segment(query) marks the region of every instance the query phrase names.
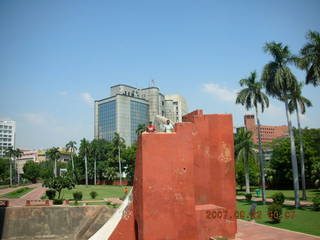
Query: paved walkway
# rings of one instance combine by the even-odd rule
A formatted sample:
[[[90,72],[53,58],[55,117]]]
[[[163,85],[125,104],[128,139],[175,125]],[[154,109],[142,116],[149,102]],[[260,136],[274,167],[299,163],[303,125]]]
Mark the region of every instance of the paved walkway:
[[[312,202],[304,201],[300,201],[300,205],[303,206],[312,206]],[[285,200],[284,203],[286,205],[295,205],[295,202],[290,200]],[[246,199],[245,196],[239,195],[237,195],[236,198],[238,200],[242,200]],[[262,198],[252,197],[252,201],[262,201]],[[269,198],[268,199],[267,197],[266,202],[273,202],[273,200]]]
[[[288,230],[273,227],[246,221],[242,220],[237,220],[238,228],[238,232],[236,236],[236,240],[319,240],[320,238],[320,237],[316,237],[311,235],[295,232]]]
[[[38,183],[39,184],[32,184],[27,186],[27,187],[31,187],[35,188],[35,189],[18,199],[12,199],[0,198],[2,199],[9,200],[9,206],[25,206],[26,200],[40,200],[43,195],[44,195],[47,188],[42,187],[42,184]],[[19,188],[21,188],[19,187],[17,188],[10,188],[11,191],[7,191],[10,192]],[[6,189],[1,189],[4,190]],[[12,189],[14,190],[11,190]]]

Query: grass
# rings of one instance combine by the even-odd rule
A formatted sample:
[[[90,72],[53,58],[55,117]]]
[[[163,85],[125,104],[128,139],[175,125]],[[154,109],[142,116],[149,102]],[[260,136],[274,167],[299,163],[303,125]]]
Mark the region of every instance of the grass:
[[[271,198],[271,197],[274,193],[281,192],[285,195],[285,199],[288,200],[293,200],[294,202],[294,191],[292,190],[266,190],[266,196],[267,198]],[[307,197],[307,201],[312,201],[312,199],[316,194],[320,193],[320,190],[316,189],[310,189],[306,190]],[[253,187],[255,188],[250,188],[252,196],[254,197],[256,196],[255,189],[259,187]],[[237,195],[245,195],[245,190],[242,191],[238,190],[237,191]],[[299,194],[300,192],[300,199],[302,199],[302,192],[300,189]],[[261,198],[261,194],[260,192],[260,196]]]
[[[0,185],[0,189],[10,188],[9,187],[11,186],[9,185]]]
[[[0,198],[13,198],[13,199],[22,197],[24,195],[33,190],[35,188],[24,187],[19,189],[18,189],[14,191],[1,195],[0,194]]]
[[[83,201],[98,200],[103,200],[106,198],[119,198],[125,196],[124,192],[125,186],[120,186],[100,185],[89,185],[88,187],[85,185],[77,185],[76,187],[70,190],[66,189],[63,190],[61,194],[62,194],[63,198],[69,200],[74,200],[73,197],[73,192],[80,191],[81,191],[83,196],[82,199]],[[98,194],[95,199],[92,199],[89,192],[96,191]],[[128,187],[128,191],[130,191],[131,187]],[[45,197],[43,197],[43,199],[48,199]]]
[[[271,223],[271,219],[268,216],[268,204],[263,206],[261,202],[256,202],[257,204],[256,212],[260,214],[256,214],[255,222],[271,226],[309,234],[313,235],[320,236],[320,211],[313,211],[311,207],[304,207],[300,209],[296,209],[292,206],[284,205],[282,212],[282,217],[280,223],[276,224]],[[243,220],[251,220],[248,215],[252,202],[248,202],[244,200],[237,200],[237,213],[243,211],[244,215]]]

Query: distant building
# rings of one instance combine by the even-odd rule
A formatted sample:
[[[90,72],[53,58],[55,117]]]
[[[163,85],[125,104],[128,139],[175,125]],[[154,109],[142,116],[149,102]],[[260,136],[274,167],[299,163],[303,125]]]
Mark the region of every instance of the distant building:
[[[7,149],[10,148],[15,148],[15,139],[16,129],[16,125],[15,121],[6,121],[0,120],[0,157],[2,157],[4,156]]]
[[[95,138],[102,138],[108,141],[112,140],[115,132],[119,133],[122,138],[124,138],[127,145],[133,144],[137,138],[136,130],[140,124],[146,124],[150,121],[154,121],[156,115],[160,115],[169,119],[174,123],[182,121],[182,115],[187,114],[187,104],[184,98],[179,95],[163,95],[158,87],[152,87],[140,89],[128,85],[120,84],[110,88],[110,97],[100,100],[95,100],[95,107],[94,134]]]
[[[264,143],[268,143],[273,141],[274,139],[284,137],[288,137],[288,127],[286,126],[273,126],[261,125],[260,128],[261,138],[261,142]],[[244,119],[245,128],[250,131],[253,132],[252,138],[254,143],[258,145],[258,131],[254,115],[246,115],[245,114]]]
[[[46,156],[46,150],[40,150],[24,149],[20,149],[22,152],[22,156],[16,159],[17,160],[16,165],[17,163],[17,171],[19,175],[22,174],[23,174],[23,168],[24,164],[28,161],[33,161],[39,163],[48,160]],[[58,162],[66,162],[70,161],[71,157],[71,152],[67,152],[65,148],[61,148],[60,146],[59,150],[60,154],[60,159],[59,157]]]
[[[172,94],[174,95],[165,95],[165,117],[169,119],[174,123],[178,122],[182,122],[182,116],[188,113],[187,103],[185,99],[180,95],[176,94]]]

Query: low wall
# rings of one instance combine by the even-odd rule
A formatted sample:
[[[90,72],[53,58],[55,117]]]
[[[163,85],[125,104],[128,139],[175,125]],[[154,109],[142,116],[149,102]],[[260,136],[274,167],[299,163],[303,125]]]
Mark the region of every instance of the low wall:
[[[0,208],[0,239],[7,240],[15,240],[26,239],[31,240],[35,239],[40,240],[78,240],[87,239],[92,235],[111,217],[115,210],[111,209],[106,206],[87,206],[83,207],[57,206],[53,206],[49,207],[14,207]]]

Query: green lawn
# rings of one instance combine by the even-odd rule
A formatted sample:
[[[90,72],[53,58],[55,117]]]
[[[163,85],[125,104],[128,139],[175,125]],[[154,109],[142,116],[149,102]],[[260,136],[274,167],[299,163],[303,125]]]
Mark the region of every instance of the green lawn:
[[[26,194],[34,189],[35,188],[24,187],[19,189],[18,189],[14,191],[10,192],[6,194],[0,195],[0,198],[19,198]]]
[[[87,187],[84,185],[77,185],[76,188],[70,190],[64,189],[62,192],[63,198],[69,200],[73,200],[73,192],[77,191],[81,191],[83,196],[82,199],[83,201],[96,200],[102,200],[106,198],[119,198],[125,195],[124,192],[125,187],[123,186],[115,186],[103,185],[99,185],[93,186],[95,185],[90,185]],[[91,198],[90,193],[92,191],[96,191],[98,194],[96,198],[94,199]],[[131,187],[128,187],[128,191],[130,191]]]
[[[0,189],[9,188],[11,186],[9,185],[0,185]]]
[[[266,190],[266,196],[267,198],[271,198],[271,197],[274,193],[281,192],[284,194],[286,199],[289,200],[294,200],[294,191],[292,190]],[[309,189],[306,191],[307,195],[307,201],[312,201],[313,196],[317,195],[315,194],[320,194],[320,190],[316,189]],[[256,196],[255,189],[259,187],[251,187],[250,189],[253,196]],[[242,191],[238,190],[237,193],[237,195],[245,195],[245,190]],[[300,189],[300,196],[302,199],[302,192]],[[260,196],[261,198],[261,194],[260,192]]]
[[[268,216],[268,205],[262,205],[261,202],[257,202],[257,206],[256,211],[257,212],[255,222],[267,225],[305,233],[320,236],[320,211],[316,212],[317,211],[312,211],[311,207],[304,207],[300,209],[296,209],[292,206],[284,206],[282,214],[281,222],[277,224],[272,224],[270,220],[272,220]],[[237,213],[243,211],[244,215],[243,220],[250,220],[248,214],[251,206],[251,202],[248,202],[244,200],[238,200],[237,203]],[[260,214],[260,218],[258,217]]]

